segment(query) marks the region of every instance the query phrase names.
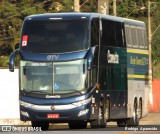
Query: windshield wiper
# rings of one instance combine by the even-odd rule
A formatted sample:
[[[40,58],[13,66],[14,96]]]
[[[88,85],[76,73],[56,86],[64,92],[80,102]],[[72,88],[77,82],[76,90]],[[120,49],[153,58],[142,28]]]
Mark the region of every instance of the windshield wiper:
[[[83,90],[81,91],[77,90],[74,89],[73,92],[74,94],[75,91],[81,95],[83,95],[82,91],[85,91]]]
[[[50,94],[48,92],[44,91],[31,91],[29,92],[25,92],[25,95],[28,95],[32,93],[43,94]]]
[[[64,91],[65,91],[65,93],[70,93],[68,94],[72,93],[76,93],[74,92],[81,94],[79,95],[83,95],[83,93],[81,91],[73,89],[69,89],[71,90],[59,90],[60,93]],[[84,91],[83,89],[82,91]],[[66,92],[66,91],[67,91],[68,92]]]

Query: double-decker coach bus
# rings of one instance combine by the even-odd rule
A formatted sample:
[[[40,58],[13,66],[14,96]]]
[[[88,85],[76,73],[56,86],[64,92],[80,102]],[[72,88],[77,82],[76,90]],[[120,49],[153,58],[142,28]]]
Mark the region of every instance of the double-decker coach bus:
[[[108,121],[117,121],[118,126],[135,126],[139,124],[139,119],[147,114],[148,90],[149,90],[148,81],[148,47],[146,33],[146,27],[143,22],[117,17],[95,13],[52,13],[50,14],[29,15],[24,21],[21,36],[20,47],[11,54],[9,64],[9,68],[12,73],[14,70],[14,57],[18,54],[20,58],[19,73],[19,83],[20,119],[23,121],[31,121],[32,126],[38,126],[44,129],[48,129],[50,123],[68,123],[70,128],[86,128],[88,121],[92,128],[105,127]]]

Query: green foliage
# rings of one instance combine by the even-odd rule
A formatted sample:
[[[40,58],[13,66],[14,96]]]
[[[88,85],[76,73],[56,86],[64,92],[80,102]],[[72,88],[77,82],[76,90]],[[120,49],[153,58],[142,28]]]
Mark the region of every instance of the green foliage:
[[[0,67],[8,67],[8,64],[9,56],[0,56]]]
[[[124,17],[136,17],[136,18],[146,15],[146,10],[141,10],[142,7],[145,8],[147,7],[147,1],[145,0],[117,0],[117,6],[118,4],[117,9],[117,16]],[[110,6],[111,4],[110,9],[110,14],[113,14],[113,7],[112,9],[113,5],[112,7],[113,3],[113,0],[110,0]]]
[[[17,0],[13,1],[9,0],[3,0],[4,2],[0,4],[0,58],[0,66],[7,66],[8,58],[11,52],[15,50],[16,44],[18,44],[19,43],[22,24],[22,23],[26,16],[33,14],[40,14],[50,12],[69,12],[73,11],[74,0]],[[117,16],[124,17],[126,17],[143,21],[147,24],[148,18],[147,20],[148,11],[147,0],[117,0]],[[160,13],[159,15],[160,10],[160,0],[152,0],[152,2],[159,2],[159,3],[152,3],[151,6],[151,23],[152,33],[156,30],[152,38],[152,59],[153,67],[156,72],[154,72],[154,77],[158,77],[160,72],[159,71],[157,76],[157,71],[159,67],[160,61],[160,46],[159,48],[160,40],[160,26],[158,30],[157,28],[160,24]],[[99,11],[97,6],[98,0],[80,0],[80,11],[83,12],[95,12]],[[109,0],[110,7],[109,8],[110,15],[113,15],[113,0]]]
[[[117,14],[119,14],[119,16],[124,17],[125,17],[129,14],[128,13],[130,7],[128,5],[128,0],[124,0],[122,3],[122,4],[119,5],[117,9]]]
[[[159,15],[160,7],[160,2],[159,5],[156,5],[152,6],[151,10],[152,12],[152,24],[155,24],[153,25],[152,26],[152,34],[153,32],[152,39],[152,62],[154,66],[158,65],[160,62],[160,45],[159,47],[160,43],[160,13]]]
[[[152,69],[153,75],[153,79],[160,79],[160,63],[157,63],[155,67],[154,65]]]
[[[99,11],[97,10],[97,6],[98,0],[87,0],[89,1],[85,0],[81,0],[80,4],[81,8],[81,12],[95,12]]]

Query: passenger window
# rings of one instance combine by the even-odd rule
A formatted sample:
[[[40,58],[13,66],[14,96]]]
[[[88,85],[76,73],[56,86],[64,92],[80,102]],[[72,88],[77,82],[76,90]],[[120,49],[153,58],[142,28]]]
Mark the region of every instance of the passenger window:
[[[123,36],[121,22],[117,22],[108,20],[102,20],[102,45],[109,46],[124,47]]]
[[[113,21],[107,20],[102,20],[102,45],[109,46],[116,46],[116,43],[115,38],[116,40],[115,33],[115,25]]]
[[[123,39],[122,32],[123,28],[122,30],[121,22],[115,22],[115,26],[116,38],[116,42],[118,47],[124,47]]]
[[[91,24],[91,45],[92,47],[99,44],[99,18],[93,18]]]

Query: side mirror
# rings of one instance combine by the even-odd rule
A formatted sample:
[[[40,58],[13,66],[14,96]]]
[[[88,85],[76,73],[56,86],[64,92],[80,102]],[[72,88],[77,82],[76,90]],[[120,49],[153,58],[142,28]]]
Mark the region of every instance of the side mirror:
[[[90,70],[92,69],[92,62],[88,62],[87,65],[87,69]]]
[[[14,72],[14,62],[15,56],[19,53],[19,49],[16,49],[15,51],[11,53],[9,60],[9,70],[10,72]]]
[[[95,47],[93,47],[88,51],[87,56],[87,69],[90,70],[91,70],[93,65],[93,61],[95,49]]]
[[[100,33],[100,39],[102,36],[102,20],[100,19],[99,23],[100,29],[99,33],[100,31],[99,35]],[[99,43],[99,45],[100,45],[100,44]]]

